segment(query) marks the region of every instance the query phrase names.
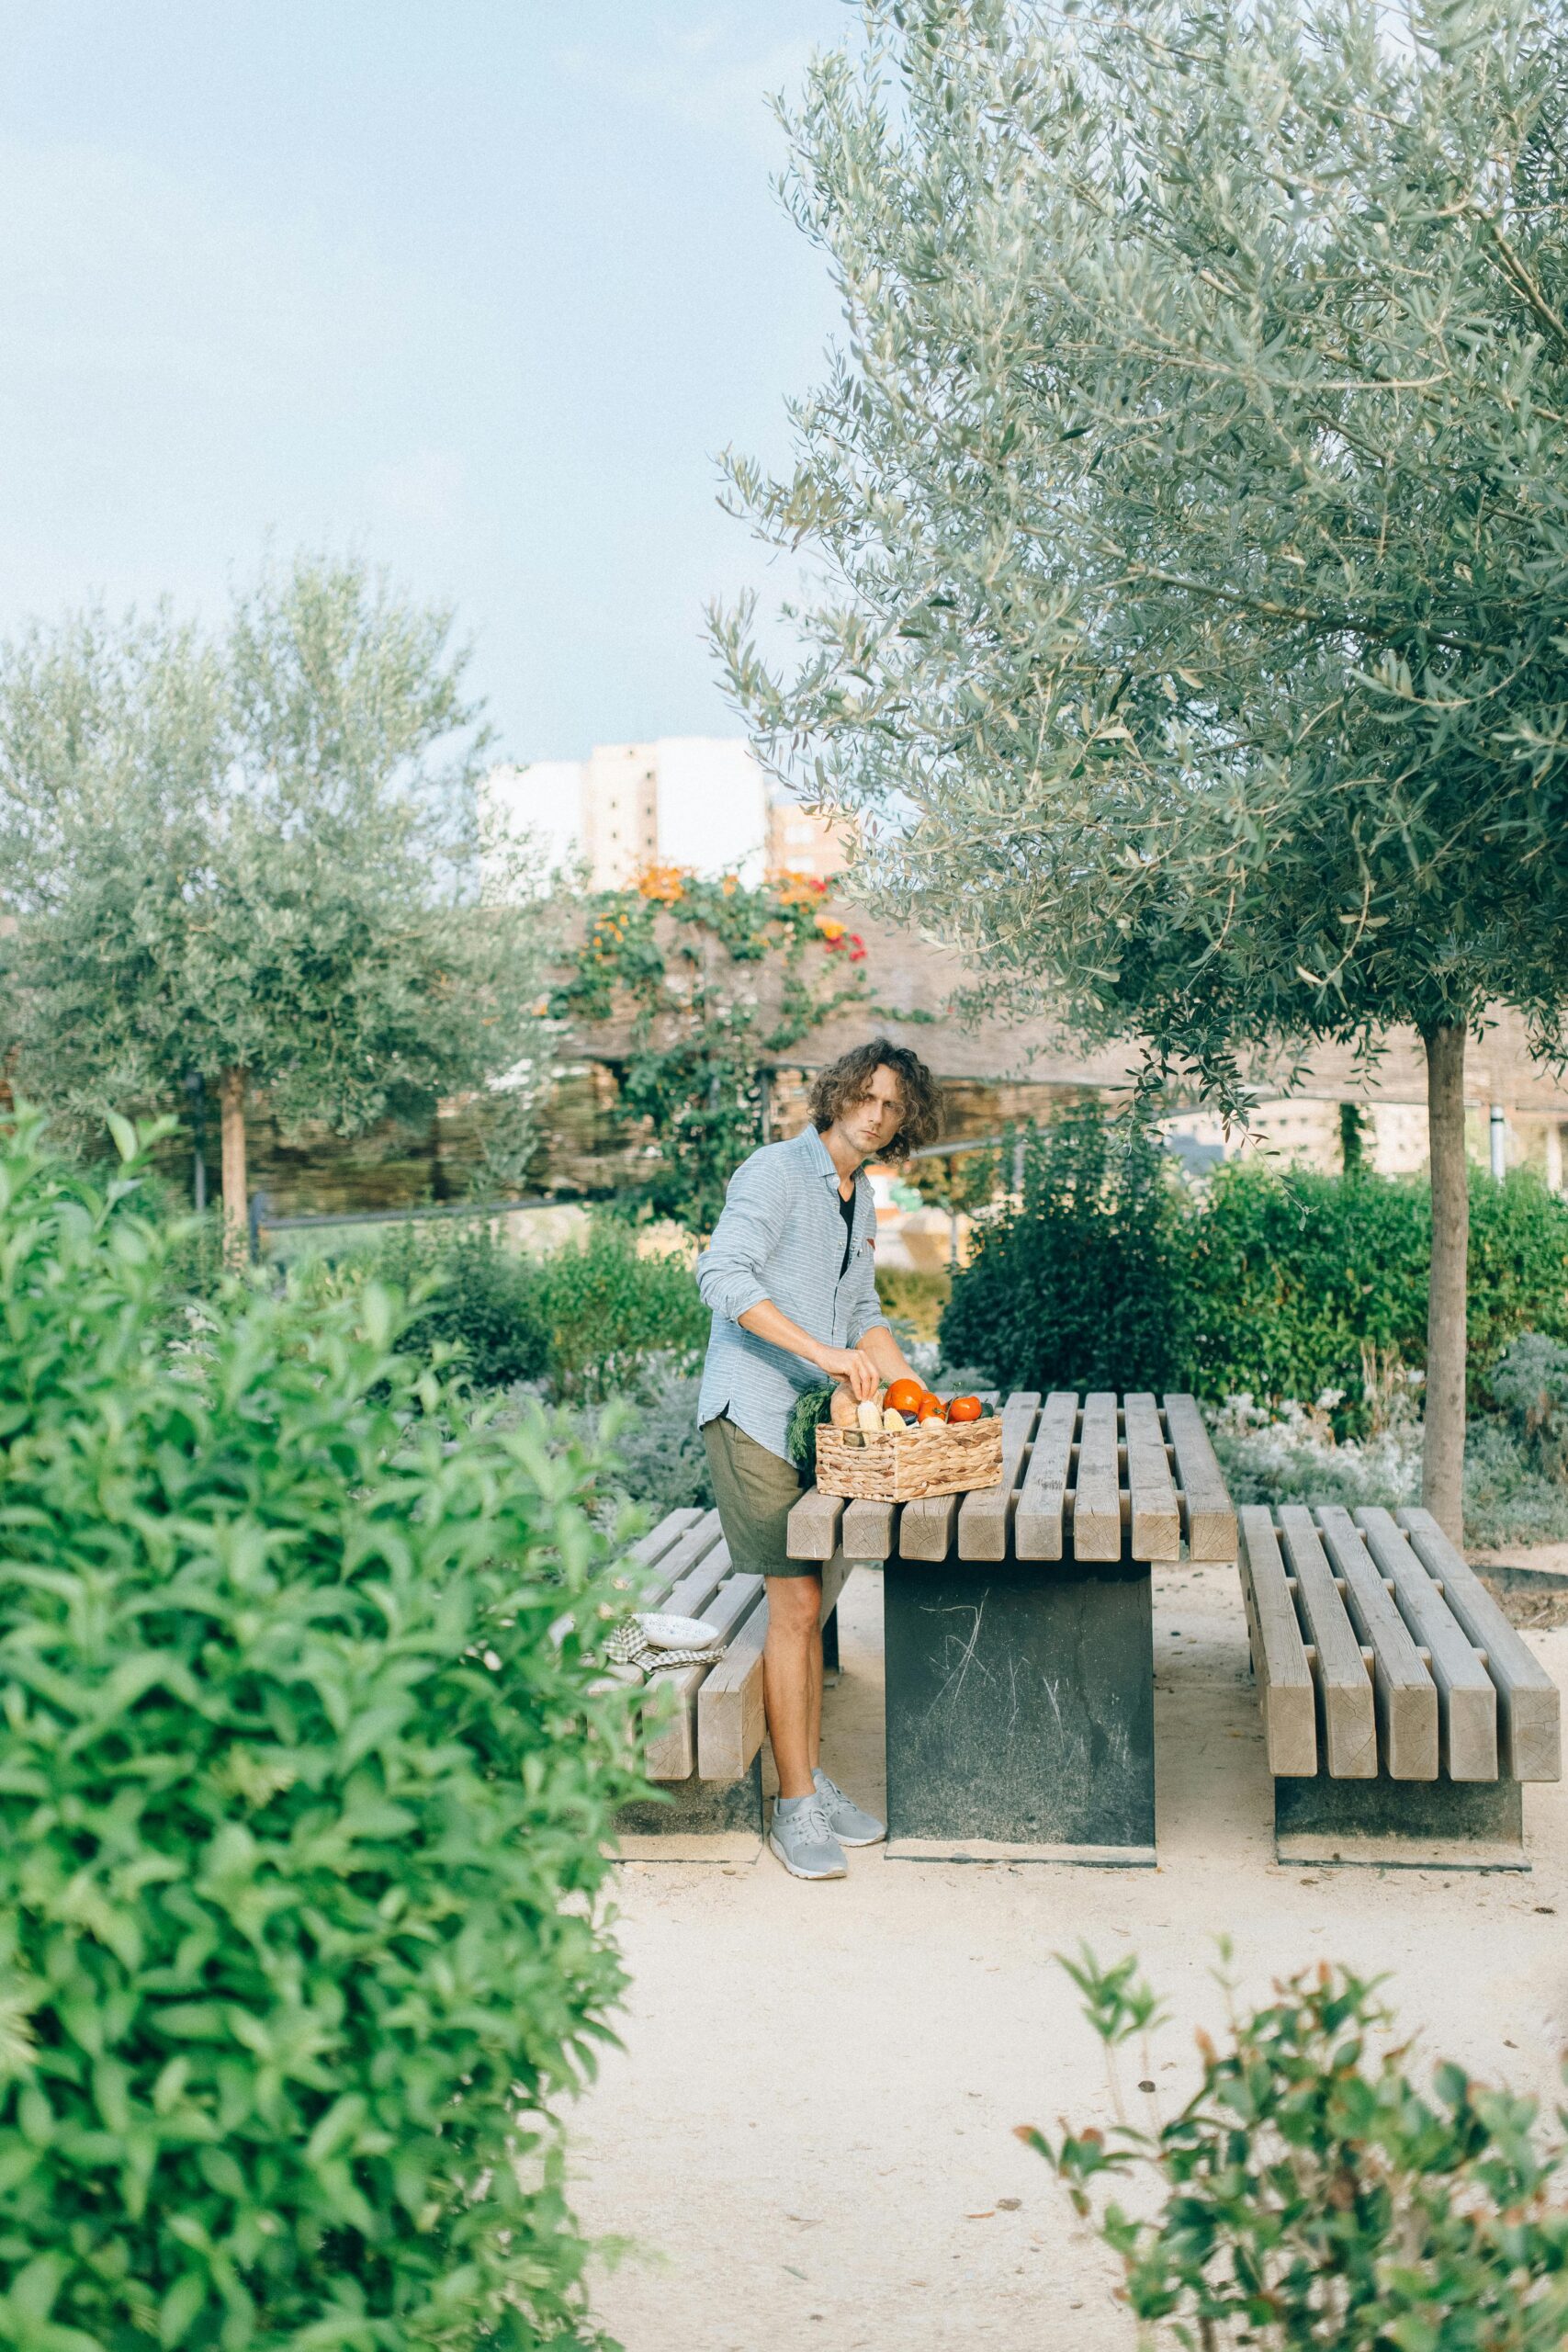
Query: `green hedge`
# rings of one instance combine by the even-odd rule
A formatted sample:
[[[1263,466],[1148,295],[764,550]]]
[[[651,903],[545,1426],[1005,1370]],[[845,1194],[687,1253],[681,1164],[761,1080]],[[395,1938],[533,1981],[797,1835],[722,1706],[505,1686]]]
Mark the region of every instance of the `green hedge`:
[[[596,1402],[635,1383],[647,1358],[660,1353],[684,1368],[705,1345],[710,1319],[697,1292],[691,1266],[682,1257],[640,1256],[633,1227],[604,1216],[592,1220],[584,1238],[540,1258],[510,1250],[488,1226],[402,1226],[370,1249],[360,1248],[339,1262],[353,1281],[380,1280],[405,1291],[416,1283],[427,1290],[413,1316],[410,1342],[424,1347],[444,1341],[458,1349],[467,1376],[479,1388],[503,1387],[521,1381],[547,1384],[561,1400]]]
[[[1029,1147],[1022,1202],[980,1223],[972,1263],[957,1276],[941,1331],[949,1358],[976,1364],[1004,1385],[1045,1389],[1053,1385],[1190,1386],[1212,1399],[1240,1393],[1311,1402],[1327,1389],[1343,1391],[1342,1433],[1362,1419],[1363,1345],[1414,1369],[1424,1368],[1431,1204],[1425,1182],[1268,1169],[1255,1160],[1225,1164],[1203,1191],[1190,1191],[1146,1139],[1120,1137],[1093,1104],[1067,1114]],[[1515,1170],[1501,1184],[1475,1170],[1472,1187],[1469,1343],[1477,1401],[1486,1373],[1521,1330],[1568,1340],[1568,1208],[1531,1170]]]
[[[378,1285],[326,1302],[231,1286],[181,1348],[166,1343],[166,1229],[141,1209],[130,1171],[107,1189],[49,1157],[28,1121],[0,1136],[0,2341],[36,2352],[428,2352],[595,2343],[551,2104],[581,2079],[624,1980],[602,1920],[603,1839],[632,1781],[624,1690],[595,1682],[604,1617],[621,1607],[593,1458],[534,1412],[505,1432],[474,1420],[435,1372],[399,1352],[400,1307]]]

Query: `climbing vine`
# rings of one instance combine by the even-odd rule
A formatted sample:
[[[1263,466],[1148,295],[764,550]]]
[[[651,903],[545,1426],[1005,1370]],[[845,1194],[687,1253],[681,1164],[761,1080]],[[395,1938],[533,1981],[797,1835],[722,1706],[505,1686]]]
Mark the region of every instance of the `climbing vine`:
[[[864,941],[825,910],[826,885],[808,876],[783,873],[752,888],[732,875],[710,880],[668,865],[649,869],[628,888],[593,894],[578,963],[553,997],[552,1012],[579,1024],[628,1019],[628,1039],[618,1072],[625,1108],[647,1122],[655,1152],[639,1197],[649,1210],[705,1235],[717,1219],[727,1182],[740,1160],[764,1140],[767,1070],[848,1005],[867,1001]]]

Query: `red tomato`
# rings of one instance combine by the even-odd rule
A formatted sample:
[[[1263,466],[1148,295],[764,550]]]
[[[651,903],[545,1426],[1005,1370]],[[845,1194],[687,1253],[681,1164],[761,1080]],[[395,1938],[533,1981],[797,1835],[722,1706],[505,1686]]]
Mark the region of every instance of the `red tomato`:
[[[950,1422],[956,1423],[974,1421],[981,1418],[983,1408],[979,1398],[972,1395],[953,1399],[948,1408],[947,1418]]]
[[[886,1399],[886,1406],[896,1411],[908,1415],[915,1415],[922,1399],[923,1391],[919,1381],[908,1378],[902,1378],[894,1382],[888,1389]]]
[[[918,1421],[923,1425],[930,1420],[946,1420],[946,1411],[941,1402],[933,1396],[923,1399],[918,1412]]]

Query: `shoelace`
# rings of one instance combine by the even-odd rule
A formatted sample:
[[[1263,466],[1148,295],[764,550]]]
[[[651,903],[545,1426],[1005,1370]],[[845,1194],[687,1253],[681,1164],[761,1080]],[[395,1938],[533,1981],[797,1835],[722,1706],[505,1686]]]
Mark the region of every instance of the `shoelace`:
[[[825,1772],[820,1772],[818,1796],[825,1805],[832,1801],[842,1804],[849,1802],[842,1791]]]
[[[807,1843],[827,1843],[832,1840],[832,1831],[825,1806],[819,1798],[814,1798],[805,1805],[803,1810],[786,1817],[784,1826],[805,1833]]]

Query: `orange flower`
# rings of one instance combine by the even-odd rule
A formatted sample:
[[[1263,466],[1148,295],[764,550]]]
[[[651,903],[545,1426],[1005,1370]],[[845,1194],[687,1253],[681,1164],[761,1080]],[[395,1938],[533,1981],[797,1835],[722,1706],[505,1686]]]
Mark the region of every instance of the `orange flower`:
[[[819,914],[817,918],[816,927],[824,939],[831,944],[836,944],[845,935],[846,926],[834,919]]]
[[[647,868],[637,877],[635,887],[644,899],[671,905],[684,897],[687,881],[691,878],[690,870],[671,864]]]

